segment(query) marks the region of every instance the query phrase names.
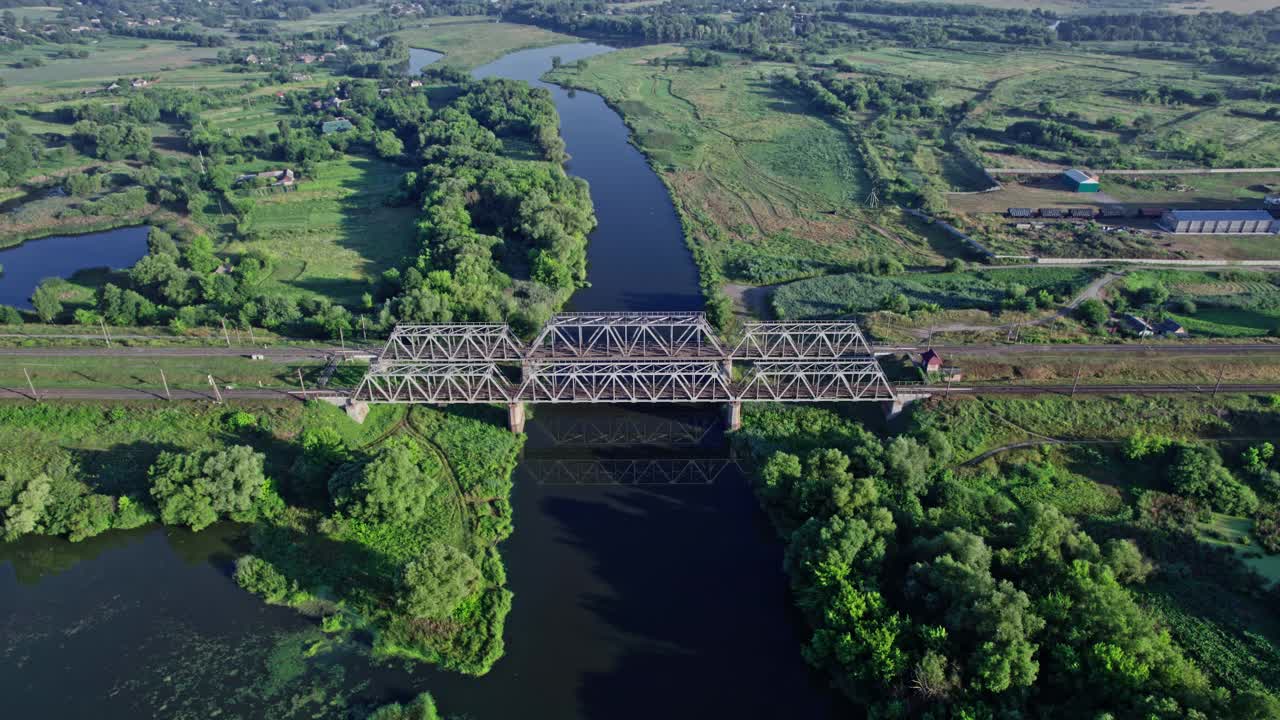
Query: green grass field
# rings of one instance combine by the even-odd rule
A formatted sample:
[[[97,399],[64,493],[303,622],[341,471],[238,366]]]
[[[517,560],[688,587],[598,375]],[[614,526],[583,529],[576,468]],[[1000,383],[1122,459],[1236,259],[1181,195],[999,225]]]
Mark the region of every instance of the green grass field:
[[[940,264],[944,256],[938,243],[895,211],[870,213],[864,207],[869,185],[849,134],[774,87],[768,76],[788,67],[777,63],[754,63],[728,54],[720,67],[690,67],[682,63],[683,48],[671,44],[623,50],[590,59],[585,70],[569,66],[549,76],[555,81],[599,93],[624,116],[636,142],[671,189],[674,200],[686,216],[686,229],[729,277],[761,284],[840,267],[870,255],[891,255],[911,264]],[[739,270],[744,265],[779,267],[775,278]],[[673,58],[664,68],[663,58]]]
[[[269,284],[296,295],[311,294],[354,305],[370,287],[370,281],[411,253],[414,243],[413,222],[417,211],[411,207],[389,207],[383,202],[399,183],[404,170],[392,163],[347,155],[342,159],[320,163],[315,178],[303,179],[292,193],[257,191],[250,221],[252,240],[230,242],[223,250],[233,254],[259,249],[274,259],[275,268]],[[247,172],[263,169],[267,164],[260,162],[244,168]]]
[[[1214,337],[1257,337],[1275,334],[1280,328],[1280,285],[1280,274],[1239,270],[1213,271],[1145,270],[1130,273],[1125,280],[1126,287],[1132,291],[1158,282],[1168,288],[1175,307],[1174,317],[1195,335]],[[1195,312],[1189,313],[1178,310],[1176,306],[1185,300],[1193,304]]]
[[[288,391],[298,389],[298,371],[302,372],[304,380],[313,388],[324,366],[323,362],[281,363],[251,360],[247,356],[255,350],[248,346],[243,357],[170,358],[160,355],[148,358],[56,357],[24,357],[6,361],[0,369],[0,388],[7,389],[6,395],[29,392],[24,371],[29,373],[38,392],[48,389],[122,389],[139,390],[163,397],[165,381],[173,389],[213,392],[208,383],[211,374],[220,387],[254,388],[262,387]],[[335,382],[349,379],[350,371],[335,376]]]
[[[468,16],[454,17],[433,17],[423,26],[396,32],[396,36],[412,47],[434,50],[446,54],[442,62],[470,69],[483,65],[513,51],[577,41],[572,37],[531,26],[506,23],[495,23],[483,16]]]
[[[1033,296],[1043,289],[1064,300],[1075,294],[1097,275],[1097,271],[1088,269],[1035,268],[949,273],[910,274],[888,277],[880,277],[859,273],[823,276],[795,282],[779,287],[772,300],[779,317],[790,320],[830,317],[847,314],[864,314],[880,309],[889,298],[899,294],[905,295],[912,305],[936,304],[944,309],[973,309],[987,311],[997,310],[1011,287],[1017,285]]]
[[[5,82],[0,91],[0,99],[25,100],[77,92],[86,89],[103,87],[122,78],[159,75],[162,82],[202,86],[235,85],[251,78],[262,77],[262,73],[242,74],[211,66],[210,61],[217,56],[217,48],[201,48],[189,43],[106,36],[87,47],[90,55],[87,59],[55,59],[51,56],[60,48],[53,45],[26,48],[0,54],[0,78]],[[11,63],[23,58],[42,56],[47,64],[41,67],[18,69],[12,67]]]

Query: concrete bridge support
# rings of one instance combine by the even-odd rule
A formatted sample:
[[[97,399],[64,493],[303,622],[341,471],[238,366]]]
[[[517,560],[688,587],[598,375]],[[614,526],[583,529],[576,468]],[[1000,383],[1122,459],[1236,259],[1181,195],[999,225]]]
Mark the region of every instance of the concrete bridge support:
[[[514,433],[523,433],[525,430],[525,422],[526,418],[525,411],[525,405],[521,402],[513,402],[508,404],[509,429]]]
[[[725,405],[726,423],[728,430],[735,431],[741,429],[742,401],[733,401]]]
[[[931,395],[928,393],[907,393],[899,392],[893,400],[886,401],[882,402],[885,419],[890,420],[897,418],[910,403],[919,400],[928,399]]]

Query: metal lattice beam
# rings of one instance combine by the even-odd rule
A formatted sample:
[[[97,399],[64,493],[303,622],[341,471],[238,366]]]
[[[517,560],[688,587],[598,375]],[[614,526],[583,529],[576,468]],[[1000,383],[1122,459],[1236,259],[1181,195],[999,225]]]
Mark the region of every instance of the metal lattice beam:
[[[398,325],[393,331],[380,358],[385,361],[435,361],[520,360],[527,350],[506,324],[462,323],[443,323],[424,325]]]
[[[532,358],[555,359],[722,358],[725,352],[703,313],[563,313],[555,316],[531,344],[528,355]]]
[[[735,461],[726,459],[646,459],[626,460],[580,459],[535,460],[522,462],[522,467],[539,485],[567,485],[588,486],[611,485],[712,485],[728,466],[736,465]]]
[[[805,401],[861,401],[894,400],[894,391],[874,357],[869,359],[777,362],[756,362],[746,380],[735,391],[735,400],[796,402]]]
[[[745,324],[743,336],[731,354],[732,359],[827,359],[873,355],[857,323],[847,322],[755,322]]]
[[[494,363],[420,362],[398,362],[386,363],[379,361],[374,363],[353,394],[353,401],[380,403],[480,403],[511,402],[515,391]]]
[[[525,402],[568,403],[675,403],[728,401],[734,397],[730,388],[715,362],[667,360],[642,362],[571,361],[535,361],[530,364],[529,372],[514,399]]]
[[[559,446],[584,447],[611,447],[644,445],[665,446],[699,446],[718,423],[715,418],[704,413],[684,419],[637,417],[628,412],[619,416],[607,416],[596,418],[584,418],[576,416],[554,416],[540,421],[539,427],[553,443]]]

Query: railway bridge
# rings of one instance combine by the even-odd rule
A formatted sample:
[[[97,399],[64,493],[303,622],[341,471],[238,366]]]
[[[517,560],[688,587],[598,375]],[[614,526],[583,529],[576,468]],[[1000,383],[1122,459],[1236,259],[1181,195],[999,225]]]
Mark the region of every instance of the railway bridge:
[[[718,337],[702,313],[564,313],[554,316],[529,344],[521,341],[505,323],[446,323],[397,326],[350,399],[354,403],[506,403],[512,431],[523,432],[526,403],[721,403],[727,407],[729,427],[740,427],[742,402],[876,401],[897,405],[899,401],[858,326],[851,322],[751,322],[732,345]]]

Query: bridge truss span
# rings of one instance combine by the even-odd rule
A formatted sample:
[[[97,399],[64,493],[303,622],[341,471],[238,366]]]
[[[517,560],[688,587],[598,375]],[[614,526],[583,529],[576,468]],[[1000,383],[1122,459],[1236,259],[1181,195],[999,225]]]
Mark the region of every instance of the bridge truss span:
[[[831,359],[857,356],[870,357],[872,352],[859,327],[852,322],[754,322],[745,324],[743,336],[732,352],[732,359]]]
[[[845,360],[758,362],[752,366],[745,381],[738,388],[734,398],[739,401],[813,402],[822,401],[893,401],[896,395],[875,358]]]
[[[660,361],[534,361],[529,366],[529,371],[516,396],[517,401],[557,403],[675,403],[724,402],[734,399],[733,391],[717,363],[692,361],[664,360]]]
[[[523,429],[524,403],[729,403],[730,427],[738,427],[743,401],[814,402],[837,401],[896,401],[895,394],[856,323],[846,322],[749,322],[732,350],[716,336],[703,313],[566,313],[555,316],[527,346],[506,325],[473,323],[398,326],[351,398],[356,403],[507,403],[513,429]]]
[[[530,345],[528,357],[540,359],[646,359],[650,358],[695,359],[716,359],[725,357],[725,352],[703,312],[683,313],[562,313],[555,316],[541,331]]]
[[[421,403],[444,404],[509,403],[515,401],[512,386],[494,362],[388,362],[379,360],[374,363],[353,394],[353,400],[360,402],[387,403]]]
[[[466,323],[441,323],[424,325],[398,325],[393,331],[381,356],[380,360],[397,362],[440,361],[477,361],[519,360],[525,356],[526,348],[506,324]]]

